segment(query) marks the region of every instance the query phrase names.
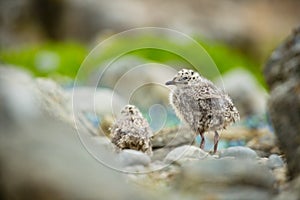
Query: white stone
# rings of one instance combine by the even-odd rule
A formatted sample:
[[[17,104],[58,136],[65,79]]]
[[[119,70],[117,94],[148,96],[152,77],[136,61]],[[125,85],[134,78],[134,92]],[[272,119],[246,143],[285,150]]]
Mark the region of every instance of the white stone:
[[[166,162],[175,162],[175,161],[180,163],[190,159],[192,160],[195,159],[203,159],[209,157],[211,157],[208,153],[199,148],[195,146],[188,145],[184,145],[174,149],[170,152],[167,155],[164,160]]]

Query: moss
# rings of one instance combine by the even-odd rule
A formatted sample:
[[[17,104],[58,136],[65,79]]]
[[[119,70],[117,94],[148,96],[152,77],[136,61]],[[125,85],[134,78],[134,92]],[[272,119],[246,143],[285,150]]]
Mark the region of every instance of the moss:
[[[168,38],[150,35],[143,35],[141,36],[129,37],[113,40],[113,42],[105,43],[105,51],[97,52],[92,53],[93,58],[91,66],[94,68],[114,59],[119,56],[130,55],[138,56],[150,62],[155,62],[167,64],[174,63],[179,67],[183,66],[188,68],[194,66],[206,65],[212,61],[207,60],[207,56],[205,51],[201,52],[195,49],[195,44],[189,43],[185,43]],[[69,42],[49,42],[42,44],[29,46],[17,49],[8,49],[0,51],[0,58],[2,62],[21,66],[28,69],[38,76],[51,76],[62,75],[74,78],[83,60],[88,54],[87,48],[81,44]],[[199,37],[195,37],[197,42],[202,45],[213,60],[221,73],[224,73],[231,69],[238,67],[243,67],[251,71],[263,86],[264,84],[258,61],[251,59],[242,53],[222,43],[203,39]],[[214,74],[210,77],[207,71],[208,77],[213,78]],[[146,48],[139,49],[141,46]],[[175,50],[176,52],[168,51]]]
[[[0,59],[5,63],[16,65],[27,69],[31,71],[34,75],[39,76],[54,76],[58,74],[61,75],[68,76],[72,78],[75,76],[77,71],[83,60],[87,54],[87,49],[83,46],[79,44],[75,43],[68,42],[64,43],[60,42],[46,42],[48,43],[34,45],[18,48],[9,49],[0,51]]]

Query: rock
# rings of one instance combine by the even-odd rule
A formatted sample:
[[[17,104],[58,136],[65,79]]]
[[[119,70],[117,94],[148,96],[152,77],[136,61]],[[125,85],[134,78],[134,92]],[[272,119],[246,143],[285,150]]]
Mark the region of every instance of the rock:
[[[97,130],[96,126],[94,126],[90,116],[88,110],[80,109],[72,109],[77,107],[77,99],[75,100],[69,93],[62,89],[62,87],[52,80],[45,78],[36,78],[35,81],[36,94],[34,96],[37,100],[41,110],[46,113],[52,115],[76,128],[79,134],[83,132],[88,133],[95,136],[99,135],[99,131]],[[88,96],[85,97],[88,98]]]
[[[222,159],[206,160],[202,160],[184,165],[181,173],[177,175],[175,183],[175,189],[179,190],[184,193],[194,194],[199,198],[207,199],[209,197],[217,199],[270,199],[274,180],[273,176],[265,166],[257,164],[250,160],[239,160],[227,158]]]
[[[132,186],[127,183],[123,176],[96,161],[83,147],[74,128],[63,121],[58,119],[54,116],[41,111],[35,98],[30,98],[35,96],[30,87],[21,80],[25,79],[10,79],[20,77],[17,73],[21,73],[24,78],[28,76],[20,72],[15,73],[10,69],[3,72],[0,67],[0,97],[1,101],[0,106],[0,161],[1,165],[0,170],[1,179],[0,180],[1,199],[86,199],[146,199],[146,197]],[[112,154],[103,148],[99,148],[103,153],[102,161],[105,163],[113,163]],[[18,110],[22,104],[25,108]]]
[[[123,56],[111,63],[112,64],[105,63],[99,72],[93,72],[90,79],[91,79],[89,84],[94,85],[98,85],[98,87],[102,87],[109,88],[118,94],[119,94],[128,102],[137,106],[141,108],[149,108],[156,104],[160,104],[166,107],[169,105],[168,99],[169,89],[162,84],[170,77],[172,77],[176,70],[161,64],[150,63],[146,60],[133,56]]]
[[[189,145],[184,145],[174,149],[170,152],[168,154],[165,158],[164,161],[168,163],[175,162],[183,164],[184,163],[188,161],[193,160],[205,159],[211,157],[209,154],[198,147],[193,146]]]
[[[119,95],[114,91],[107,88],[97,88],[89,87],[85,86],[87,87],[76,87],[72,90],[66,92],[70,95],[70,98],[69,105],[73,106],[74,110],[74,112],[82,111],[84,112],[96,114],[97,116],[102,117],[108,115],[113,115],[113,114],[117,115],[121,108],[126,105],[126,101]]]
[[[52,80],[51,79],[43,78],[38,78],[36,79],[35,79],[37,90],[36,98],[37,98],[39,103],[40,103],[41,108],[50,115],[52,115],[62,120],[71,124],[73,124],[72,108],[70,103],[69,105],[67,102],[71,100],[71,96],[68,95],[62,88],[62,87]]]
[[[255,115],[265,113],[266,109],[266,104],[268,95],[261,85],[257,82],[256,78],[248,71],[239,67],[238,69],[234,69],[224,74],[220,79],[216,81],[216,84],[222,88],[224,88],[229,95],[232,99],[238,110],[242,118],[251,115]]]
[[[110,139],[106,137],[96,136],[95,137],[91,137],[91,143],[94,145],[98,145],[102,147],[100,148],[105,148],[105,149],[110,151],[110,152],[114,151],[114,146],[112,144]]]
[[[265,66],[264,73],[266,81],[271,90],[282,83],[287,81],[291,79],[292,77],[297,78],[299,75],[299,53],[300,49],[299,45],[300,35],[300,27],[294,29],[293,33],[280,45],[273,51],[270,57]]]
[[[240,159],[255,159],[257,156],[256,152],[253,150],[247,147],[237,146],[233,147],[230,147],[221,151],[219,157],[221,158],[228,157],[232,157]]]
[[[174,149],[183,145],[187,145],[192,144],[193,140],[194,142],[195,135],[189,128],[185,127],[176,127],[174,128],[165,128],[156,133],[152,138],[151,143],[152,141],[153,153],[152,160],[160,160],[162,161],[167,155],[169,153]]]
[[[284,163],[280,156],[279,156],[276,154],[272,154],[271,156],[270,154],[267,164],[270,169],[280,168],[284,166]]]
[[[287,188],[275,197],[274,200],[287,200],[285,199],[292,200],[298,200],[300,195],[300,176],[298,176],[289,184],[288,188]]]
[[[176,147],[188,144],[190,144],[194,141],[195,135],[188,127],[178,127],[174,128],[167,128],[163,129],[154,135],[152,139],[152,145],[154,149],[169,147]]]
[[[154,161],[158,160],[160,161],[164,160],[164,159],[167,155],[170,152],[177,147],[163,147],[165,148],[161,148],[153,150],[153,154],[151,158]]]
[[[15,68],[12,66],[0,66],[0,73],[2,81],[3,94],[6,96],[9,105],[10,103],[14,105],[14,111],[12,110],[11,114],[16,113],[19,118],[34,116],[40,114],[40,112],[52,116],[77,129],[78,133],[82,132],[91,135],[99,136],[99,131],[93,124],[89,117],[88,113],[84,110],[79,109],[73,112],[72,105],[72,99],[69,93],[64,90],[61,86],[51,79],[45,78],[38,78],[34,79],[29,73],[23,70]]]
[[[280,153],[280,151],[277,144],[278,144],[278,142],[275,134],[270,131],[269,129],[265,128],[261,129],[258,129],[252,130],[252,136],[251,140],[247,142],[246,146],[256,151],[259,155],[261,157],[267,157],[271,154],[278,153],[276,154]],[[254,133],[258,133],[259,131],[259,135]],[[262,154],[259,153],[260,151]]]
[[[1,100],[1,104],[5,104],[5,108],[3,105],[3,109],[9,109],[8,115],[21,122],[23,122],[25,118],[31,119],[29,118],[34,118],[39,115],[42,111],[39,103],[36,98],[37,89],[34,81],[30,74],[27,71],[15,68],[14,66],[4,65],[0,65],[0,90],[2,98]]]
[[[121,151],[118,155],[117,159],[123,167],[130,166],[141,165],[146,166],[150,164],[151,160],[149,156],[139,151],[128,149]]]
[[[86,87],[80,86],[81,87],[76,87],[72,90],[66,91],[70,98],[67,104],[72,107],[72,111],[76,119],[76,123],[78,127],[81,127],[81,129],[88,129],[91,135],[95,136],[100,135],[109,135],[108,127],[113,115],[118,115],[121,108],[126,105],[126,101],[119,95],[115,92],[107,88],[96,88],[85,86]]]
[[[284,167],[278,168],[276,168],[272,170],[272,174],[274,175],[275,179],[275,181],[274,188],[278,189],[280,191],[284,190],[289,183],[287,183],[288,179],[287,174],[287,169],[285,165]]]
[[[300,77],[300,28],[297,28],[272,54],[265,67],[264,74],[266,80],[271,91],[268,103],[268,107],[271,120],[275,130],[278,140],[281,149],[286,156],[289,174],[292,179],[299,175],[300,175],[300,162],[297,161],[300,159],[300,141],[296,138],[299,138],[300,122]]]

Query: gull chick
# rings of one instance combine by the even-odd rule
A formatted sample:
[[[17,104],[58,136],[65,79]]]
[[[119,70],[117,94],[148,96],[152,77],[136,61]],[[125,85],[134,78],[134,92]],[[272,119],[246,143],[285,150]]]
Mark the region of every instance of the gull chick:
[[[125,149],[131,149],[140,151],[152,156],[152,146],[150,138],[152,137],[152,132],[148,123],[146,119],[145,120],[138,108],[133,105],[127,105],[121,110],[121,114],[120,116],[111,127],[110,130],[112,137],[112,142],[117,148],[122,150]]]
[[[203,149],[205,144],[204,132],[208,131],[214,131],[215,134],[214,139],[214,153],[216,153],[218,145],[219,137],[218,131],[224,129],[229,125],[239,120],[240,116],[230,97],[222,90],[218,88],[210,81],[192,70],[182,69],[175,76],[171,81],[166,82],[166,85],[174,85],[177,87],[170,94],[170,102],[175,111],[177,116],[188,124],[193,131],[201,136],[200,148]]]

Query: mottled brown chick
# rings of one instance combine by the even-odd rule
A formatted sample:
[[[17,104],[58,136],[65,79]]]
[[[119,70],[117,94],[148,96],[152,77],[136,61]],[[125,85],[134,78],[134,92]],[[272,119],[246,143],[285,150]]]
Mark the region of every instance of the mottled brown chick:
[[[152,136],[152,132],[148,123],[146,119],[145,120],[138,108],[132,105],[126,105],[121,111],[121,115],[115,122],[110,129],[112,137],[112,142],[117,148],[121,149],[131,149],[140,151],[149,154],[147,155],[152,155],[152,145],[150,139]]]
[[[170,102],[179,118],[187,123],[193,131],[201,136],[201,141],[200,148],[204,148],[205,143],[204,132],[209,131],[215,131],[214,144],[214,153],[216,153],[219,139],[219,135],[217,131],[224,129],[229,125],[240,119],[239,114],[236,108],[233,104],[230,98],[226,93],[215,86],[212,82],[201,76],[196,72],[192,70],[182,69],[177,74],[171,81],[166,82],[166,85],[175,85],[176,89],[171,92],[170,97]]]

